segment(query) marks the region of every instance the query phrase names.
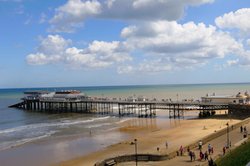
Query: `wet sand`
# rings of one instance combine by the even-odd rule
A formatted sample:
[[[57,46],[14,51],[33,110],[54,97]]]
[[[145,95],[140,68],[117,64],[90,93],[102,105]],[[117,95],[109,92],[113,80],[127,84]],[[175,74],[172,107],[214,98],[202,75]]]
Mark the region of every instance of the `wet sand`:
[[[206,136],[222,129],[226,127],[226,123],[235,124],[241,121],[232,119],[231,120],[225,119],[194,119],[192,120],[185,120],[173,121],[172,127],[168,128],[163,128],[153,127],[150,125],[132,125],[137,122],[133,121],[128,121],[119,128],[120,131],[131,135],[131,139],[109,146],[104,149],[71,160],[58,163],[55,165],[73,166],[88,165],[93,166],[97,161],[101,161],[107,158],[114,157],[119,155],[132,154],[134,153],[134,145],[131,144],[135,137],[138,141],[138,153],[164,154],[172,152],[178,149],[182,145],[184,146],[193,143],[197,142],[201,139]],[[165,144],[166,140],[168,143],[168,147],[166,150]],[[161,151],[157,152],[157,147],[159,147]],[[105,139],[105,134],[102,138]],[[164,123],[164,120],[161,122]]]

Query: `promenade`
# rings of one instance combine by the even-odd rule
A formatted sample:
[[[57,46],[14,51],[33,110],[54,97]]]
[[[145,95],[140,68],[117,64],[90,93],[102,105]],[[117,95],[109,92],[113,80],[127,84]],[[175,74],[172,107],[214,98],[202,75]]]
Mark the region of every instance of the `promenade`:
[[[203,160],[201,162],[199,158],[200,149],[196,148],[194,149],[190,149],[190,150],[195,152],[196,157],[196,161],[190,161],[190,157],[186,151],[183,156],[177,156],[172,159],[164,161],[158,162],[139,162],[138,165],[149,166],[158,166],[167,165],[172,166],[170,165],[187,166],[197,166],[208,165],[208,161]],[[214,150],[214,154],[209,155],[209,160],[211,156],[214,161],[218,158],[222,156],[223,156],[223,148],[227,143],[227,133],[224,134],[204,144],[202,148],[202,152],[208,151],[208,145],[209,143],[213,146]],[[243,133],[240,132],[240,128],[239,127],[235,127],[232,129],[231,125],[230,128],[229,136],[231,143],[231,147],[225,151],[227,153],[231,150],[240,145],[243,139]],[[132,165],[130,166],[134,165],[134,162],[130,162],[128,163],[120,163],[119,166]],[[248,131],[250,128],[250,122],[246,122],[243,126],[247,126],[246,127]]]
[[[131,139],[126,140],[108,147],[102,150],[83,156],[70,160],[59,163],[57,165],[71,166],[72,165],[78,166],[83,165],[88,165],[92,166],[98,161],[102,161],[111,157],[133,154],[135,151],[135,146],[130,144],[136,137],[138,141],[138,153],[145,154],[160,154],[162,155],[171,153],[176,151],[181,145],[184,146],[192,144],[197,142],[201,139],[206,137],[214,133],[218,133],[226,128],[225,123],[236,124],[242,121],[233,119],[232,121],[226,119],[214,119],[210,118],[208,119],[203,119],[183,120],[176,124],[177,121],[173,121],[174,123],[174,127],[169,129],[153,130],[138,136],[138,132],[144,128],[139,128],[130,132],[129,129],[123,131],[127,131],[131,135]],[[183,157],[177,157],[172,160],[161,162],[140,162],[139,165],[165,165],[169,162],[179,162],[184,164],[189,161],[188,155]],[[120,165],[135,165],[135,161],[130,163],[120,163]],[[166,141],[168,141],[168,149],[166,149],[165,144]],[[215,152],[216,152],[218,148],[214,146]],[[159,147],[159,151],[157,151],[157,147]],[[203,128],[205,124],[206,129]],[[216,130],[217,132],[213,132]]]

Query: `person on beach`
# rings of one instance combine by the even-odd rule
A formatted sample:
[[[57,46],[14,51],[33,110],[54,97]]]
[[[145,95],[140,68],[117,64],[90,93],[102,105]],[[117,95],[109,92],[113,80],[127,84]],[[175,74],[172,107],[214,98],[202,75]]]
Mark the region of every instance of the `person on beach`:
[[[196,156],[194,150],[192,153],[193,161],[197,160],[196,159]]]
[[[157,149],[158,153],[160,149],[158,146]]]
[[[192,151],[189,151],[189,154],[191,162],[192,162],[193,159],[193,155]]]
[[[168,148],[168,144],[167,140],[165,144],[166,148],[167,150]]]
[[[180,152],[181,157],[183,154],[183,149],[184,151],[182,144],[179,150]]]
[[[241,124],[240,129],[241,134],[243,132],[243,128]]]
[[[208,160],[208,153],[207,150],[204,154],[205,161]]]
[[[226,149],[225,145],[223,148],[223,155],[225,155]]]
[[[200,151],[200,161],[202,161],[204,157],[204,153],[203,155],[202,151]]]
[[[209,142],[208,147],[208,152],[210,156],[211,150],[211,144]]]
[[[247,129],[246,131],[244,130],[243,138],[246,138],[247,136]]]
[[[198,144],[199,150],[203,149],[202,148],[202,141],[200,140]]]
[[[208,165],[211,166],[216,166],[216,162],[215,164],[213,160],[210,156],[210,160],[208,160]]]
[[[190,150],[190,147],[188,146],[187,151],[189,154]]]

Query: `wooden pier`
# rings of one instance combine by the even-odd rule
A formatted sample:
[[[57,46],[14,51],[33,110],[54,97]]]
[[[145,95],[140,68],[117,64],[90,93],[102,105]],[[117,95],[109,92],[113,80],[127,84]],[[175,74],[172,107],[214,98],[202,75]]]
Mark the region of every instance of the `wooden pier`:
[[[90,99],[72,100],[74,101],[66,100],[68,101],[62,100],[48,100],[40,98],[31,99],[27,98],[23,98],[22,102],[15,104],[9,107],[21,108],[20,109],[36,111],[54,113],[63,113],[67,112],[84,113],[89,113],[108,114],[122,116],[129,116],[129,115],[141,117],[152,117],[156,116],[156,110],[165,110],[169,112],[169,118],[178,118],[183,117],[185,112],[192,111],[198,111],[203,115],[207,114],[211,114],[218,110],[228,110],[228,104],[223,104],[195,102],[178,102],[156,101],[135,101],[113,100],[98,100]]]

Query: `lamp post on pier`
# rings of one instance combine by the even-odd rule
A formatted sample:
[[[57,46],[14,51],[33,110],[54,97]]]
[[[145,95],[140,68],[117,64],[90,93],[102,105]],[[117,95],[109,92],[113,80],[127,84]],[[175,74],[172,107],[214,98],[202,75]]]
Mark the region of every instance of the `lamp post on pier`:
[[[137,139],[134,139],[135,149],[135,158],[136,166],[137,166]]]

